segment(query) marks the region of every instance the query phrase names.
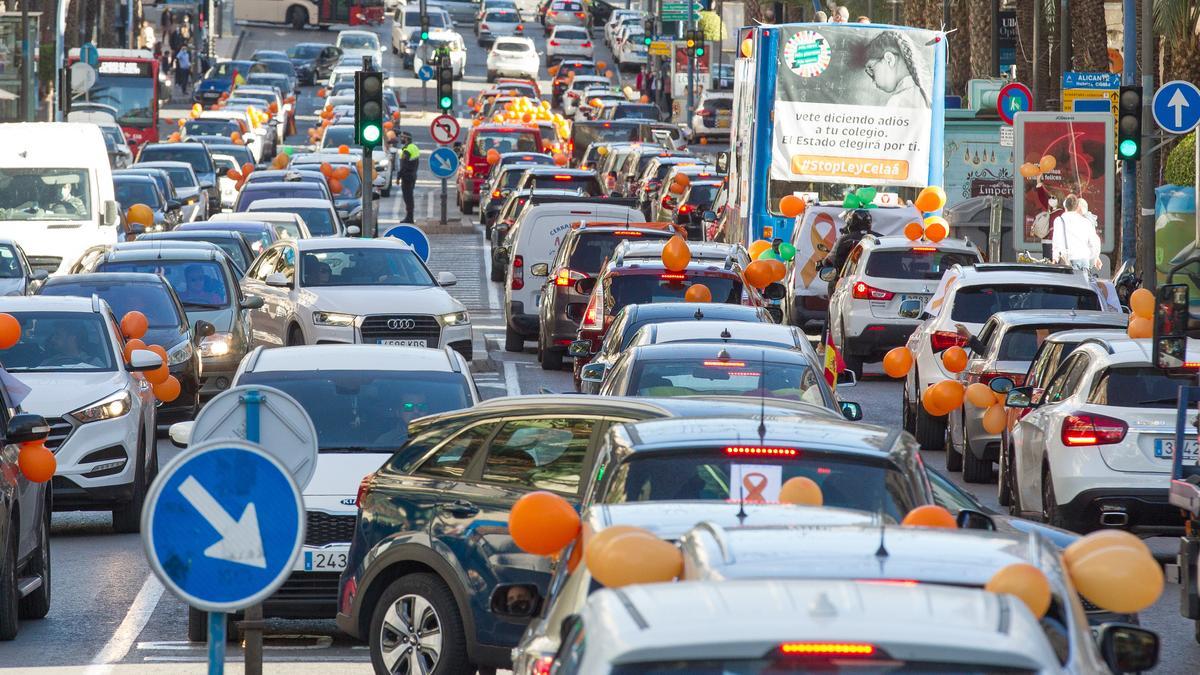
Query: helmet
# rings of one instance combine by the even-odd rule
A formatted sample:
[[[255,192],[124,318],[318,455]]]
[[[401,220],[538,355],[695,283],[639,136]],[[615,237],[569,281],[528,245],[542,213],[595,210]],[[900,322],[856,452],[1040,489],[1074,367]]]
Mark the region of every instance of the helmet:
[[[870,230],[872,225],[872,216],[869,210],[865,209],[854,209],[846,219],[847,225],[847,229],[855,231],[861,231],[865,232]]]

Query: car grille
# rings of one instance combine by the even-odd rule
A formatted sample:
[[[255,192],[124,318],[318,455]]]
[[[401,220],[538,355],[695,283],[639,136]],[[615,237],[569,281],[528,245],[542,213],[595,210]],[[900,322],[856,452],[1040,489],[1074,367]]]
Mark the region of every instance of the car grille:
[[[356,520],[356,516],[335,516],[321,512],[313,511],[308,511],[305,538],[305,545],[318,547],[333,543],[350,543],[353,537]]]
[[[74,427],[71,422],[62,417],[45,418],[50,427],[50,431],[45,441],[45,446],[49,449],[53,451],[60,447],[69,437],[73,431]]]
[[[391,339],[426,339],[428,347],[437,348],[440,343],[441,328],[438,322],[432,315],[376,315],[366,317],[362,323],[361,334],[364,343],[371,343],[378,340]],[[398,327],[394,322],[403,322],[406,327]]]
[[[289,601],[336,602],[340,572],[293,572],[283,584],[271,597],[271,601]]]

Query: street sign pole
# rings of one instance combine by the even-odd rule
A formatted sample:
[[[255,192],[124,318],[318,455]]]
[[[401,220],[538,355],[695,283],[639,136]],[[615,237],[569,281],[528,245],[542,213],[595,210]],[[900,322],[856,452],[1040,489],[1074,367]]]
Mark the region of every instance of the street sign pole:
[[[260,602],[246,609],[242,626],[246,641],[245,654],[245,675],[262,675],[263,659],[263,607]],[[260,423],[260,406],[265,399],[257,389],[241,394],[240,400],[245,405],[245,418],[246,440],[250,443],[257,445],[261,442]]]
[[[1153,207],[1155,203],[1154,184],[1157,148],[1152,145],[1150,136],[1153,129],[1152,110],[1146,110],[1147,106],[1151,106],[1151,98],[1145,94],[1153,90],[1156,52],[1154,48],[1153,13],[1153,3],[1143,2],[1142,15],[1142,45],[1141,64],[1143,95],[1142,134],[1142,153],[1141,206],[1138,224],[1139,237],[1143,243],[1138,255],[1136,269],[1142,270],[1142,286],[1154,292],[1157,287],[1157,274],[1146,273],[1155,269],[1156,257],[1156,230]]]
[[[208,675],[223,675],[226,649],[226,617],[224,613],[218,612],[208,612]]]
[[[444,226],[447,225],[447,208],[448,196],[447,179],[443,178],[441,181],[440,220],[440,224]]]
[[[362,169],[363,173],[361,189],[362,193],[362,209],[361,214],[360,237],[375,238],[375,224],[373,200],[373,148],[363,147]],[[362,63],[362,70],[367,71],[374,70],[372,57],[364,56]]]
[[[694,91],[695,87],[695,78],[696,62],[697,58],[694,50],[689,50],[688,66],[687,107],[686,119],[689,125],[694,113],[695,95]],[[689,36],[696,30],[696,25],[695,2],[688,0],[688,16]]]
[[[1136,223],[1137,208],[1136,180],[1137,162],[1126,160],[1122,163],[1121,209],[1121,257],[1123,262],[1135,262],[1137,242]],[[1137,47],[1136,37],[1137,23],[1136,0],[1123,0],[1124,33],[1123,52],[1127,57],[1123,64],[1122,85],[1135,85],[1137,65],[1135,56]],[[1144,280],[1155,271],[1151,269],[1138,269]],[[1143,98],[1149,93],[1143,91]]]

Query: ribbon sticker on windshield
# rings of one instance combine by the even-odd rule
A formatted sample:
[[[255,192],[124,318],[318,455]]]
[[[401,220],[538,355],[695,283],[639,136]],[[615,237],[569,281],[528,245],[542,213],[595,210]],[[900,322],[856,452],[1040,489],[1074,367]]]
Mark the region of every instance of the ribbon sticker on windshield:
[[[782,467],[758,464],[732,464],[730,470],[729,497],[730,501],[761,502],[778,502],[782,483]]]

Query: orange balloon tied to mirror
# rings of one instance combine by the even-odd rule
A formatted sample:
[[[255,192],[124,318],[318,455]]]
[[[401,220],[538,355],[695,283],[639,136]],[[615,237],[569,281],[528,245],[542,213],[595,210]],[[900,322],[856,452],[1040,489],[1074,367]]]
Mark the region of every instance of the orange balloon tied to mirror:
[[[1045,155],[1039,160],[1038,167],[1041,173],[1045,173],[1054,170],[1056,167],[1056,158],[1051,155]]]
[[[18,466],[22,474],[29,480],[36,483],[44,483],[52,478],[56,470],[56,459],[53,453],[46,448],[43,441],[21,443],[18,455]]]
[[[912,367],[913,361],[913,356],[911,350],[905,346],[901,346],[889,350],[885,355],[883,361],[883,368],[885,372],[889,377],[896,378],[905,377]]]
[[[974,406],[980,408],[987,408],[995,403],[994,393],[987,384],[976,382],[966,387],[965,394],[965,399]]]
[[[752,242],[748,249],[749,256],[753,260],[757,260],[761,253],[772,246],[771,242],[762,239]]]
[[[986,408],[982,421],[982,425],[985,431],[990,434],[1000,434],[1004,429],[1007,423],[1007,415],[1005,406],[999,403],[995,403]]]
[[[344,180],[351,175],[351,170],[349,166],[340,166],[335,169],[332,178],[339,180]]]
[[[685,240],[680,235],[673,235],[664,246],[662,251],[661,258],[664,265],[667,269],[673,272],[681,272],[686,268],[691,259],[691,255],[690,250]]]
[[[956,380],[943,380],[926,389],[925,396],[933,398],[936,406],[940,409],[948,412],[961,406],[965,396],[965,388],[962,383]]]
[[[1036,567],[1027,563],[1013,563],[998,570],[985,584],[984,590],[993,593],[1011,595],[1022,601],[1035,617],[1040,618],[1046,614],[1051,602],[1051,590],[1049,582],[1044,573]]]
[[[618,588],[633,584],[658,583],[672,581],[683,573],[683,555],[676,546],[660,539],[645,531],[637,532],[626,531],[616,535],[597,551],[589,547],[584,553],[586,564],[594,579],[610,588]]]
[[[500,157],[499,151],[493,148],[488,150],[486,154],[486,160],[489,165],[495,165],[499,161]]]
[[[319,167],[321,174],[328,178],[333,176],[334,167],[330,163],[326,162],[322,162]]]
[[[148,206],[140,203],[131,205],[126,213],[126,218],[129,223],[142,225],[144,227],[151,227],[154,223],[154,211]]]
[[[120,325],[123,336],[129,339],[140,339],[145,335],[148,329],[148,319],[142,312],[135,310],[126,313],[120,320]]]
[[[1129,304],[1130,308],[1135,316],[1143,317],[1149,319],[1153,318],[1155,303],[1155,298],[1154,293],[1147,289],[1143,288],[1139,288],[1130,295]]]
[[[1019,168],[1019,172],[1024,178],[1028,179],[1033,178],[1040,174],[1040,168],[1037,164],[1029,163],[1024,163]]]
[[[957,529],[957,523],[954,517],[948,510],[941,506],[930,504],[926,504],[915,508],[909,511],[902,520],[901,525],[906,526]]]
[[[711,302],[712,298],[710,289],[705,284],[694,284],[689,287],[685,293],[685,302],[691,302],[706,303]]]
[[[946,192],[939,186],[929,186],[922,189],[914,203],[919,210],[925,213],[930,213],[942,210],[947,200]]]
[[[546,491],[537,491],[526,494],[515,502],[509,514],[509,531],[514,543],[523,551],[537,555],[550,555],[563,549],[580,535],[580,518],[571,504],[561,497]]]
[[[770,272],[771,283],[782,281],[785,277],[787,273],[787,267],[781,260],[775,259],[767,259],[763,261],[768,264]]]
[[[921,223],[915,222],[909,222],[904,229],[904,234],[907,239],[911,241],[915,241],[921,238],[924,233],[924,228]]]
[[[798,217],[805,211],[806,203],[802,198],[796,195],[789,194],[782,197],[779,206],[781,214],[785,217],[792,218]]]
[[[173,401],[178,398],[181,392],[181,386],[179,380],[173,376],[168,376],[163,382],[152,384],[152,391],[157,399],[165,403]]]
[[[955,373],[962,372],[966,367],[968,359],[966,351],[960,347],[956,346],[952,346],[944,351],[941,358],[943,364],[948,371]]]
[[[126,341],[123,350],[124,360],[128,363],[131,359],[133,351],[146,349],[146,345],[142,340],[134,338]]]
[[[796,476],[786,481],[781,487],[779,497],[781,503],[793,504],[807,506],[823,506],[823,494],[816,482],[806,476]]]
[[[1153,335],[1153,320],[1140,316],[1132,315],[1127,326],[1127,335],[1131,338],[1135,339],[1144,338],[1151,338]]]
[[[766,260],[755,260],[746,267],[743,274],[747,282],[755,288],[761,290],[772,282],[772,270],[770,265],[768,265]]]

